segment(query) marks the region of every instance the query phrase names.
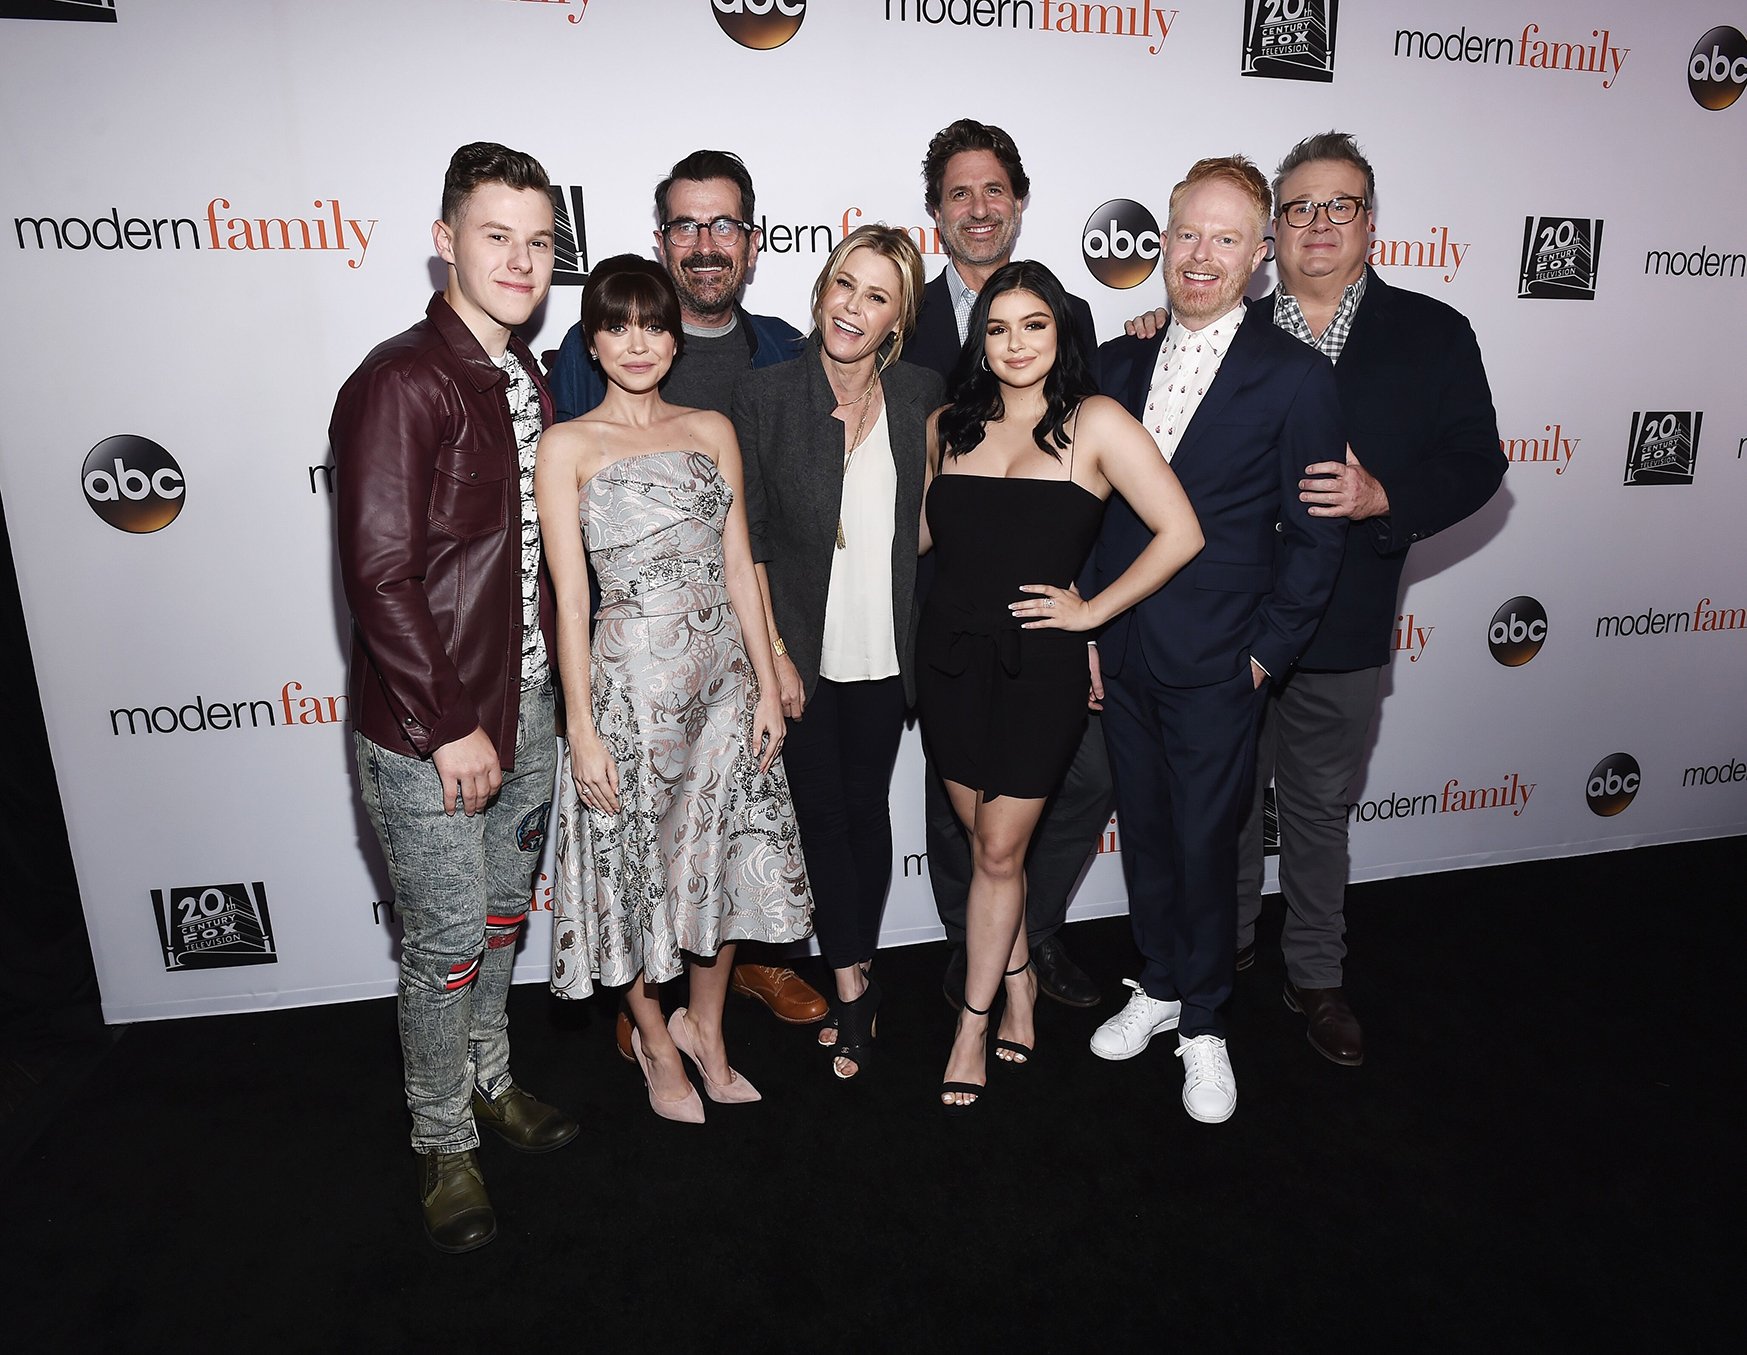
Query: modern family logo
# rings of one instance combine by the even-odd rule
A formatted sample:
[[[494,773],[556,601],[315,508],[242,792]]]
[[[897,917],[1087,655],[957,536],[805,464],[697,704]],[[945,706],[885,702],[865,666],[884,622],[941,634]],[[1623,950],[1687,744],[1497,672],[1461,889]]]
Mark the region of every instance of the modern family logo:
[[[1632,416],[1623,483],[1628,486],[1657,485],[1684,485],[1693,483],[1703,417],[1702,411],[1637,411]]]
[[[1159,55],[1180,11],[1147,4],[1093,3],[1071,3],[1067,0],[884,0],[884,17],[887,22],[909,22],[932,26],[1012,29],[1068,36],[1127,37],[1145,41],[1147,54]]]
[[[1407,654],[1409,663],[1417,663],[1424,653],[1434,626],[1419,624],[1419,619],[1412,613],[1398,615],[1392,636],[1391,647],[1393,652]]]
[[[257,881],[170,887],[150,891],[165,962],[166,972],[277,962],[264,882]]]
[[[1104,201],[1085,221],[1082,237],[1082,254],[1086,267],[1099,282],[1116,289],[1128,289],[1137,286],[1151,276],[1160,256],[1160,231],[1154,215],[1138,201],[1126,199]]]
[[[1565,299],[1594,300],[1603,226],[1602,219],[1532,216],[1526,218],[1519,274],[1518,299]]]
[[[76,21],[117,22],[115,0],[0,0],[0,18]]]
[[[1441,61],[1466,64],[1496,64],[1528,70],[1600,74],[1602,89],[1612,89],[1630,49],[1613,45],[1610,29],[1590,29],[1587,40],[1563,41],[1549,38],[1538,23],[1529,22],[1517,37],[1469,35],[1465,26],[1451,33],[1405,29],[1395,31],[1393,54],[1396,58]]]
[[[1568,468],[1582,438],[1565,435],[1562,423],[1544,425],[1539,436],[1500,438],[1500,447],[1509,461],[1515,464],[1529,464],[1552,465],[1554,475],[1563,475]]]
[[[81,484],[89,506],[103,521],[120,530],[140,534],[155,532],[170,524],[179,514],[185,502],[186,484],[180,465],[164,447],[143,436],[127,434],[108,437],[91,449],[82,465]]]
[[[1524,781],[1518,772],[1510,772],[1495,785],[1464,786],[1459,778],[1450,778],[1439,792],[1412,794],[1389,793],[1375,799],[1348,804],[1347,815],[1349,824],[1495,809],[1509,809],[1513,817],[1520,817],[1529,803],[1538,783]]]
[[[1543,605],[1533,597],[1521,594],[1508,600],[1497,609],[1490,620],[1487,636],[1488,647],[1493,658],[1504,667],[1519,667],[1528,663],[1540,652],[1548,637],[1548,618]]]
[[[314,216],[232,216],[233,202],[224,196],[209,199],[201,217],[121,217],[118,206],[92,217],[15,216],[15,240],[20,249],[84,251],[93,248],[103,251],[208,250],[227,253],[290,252],[336,253],[346,257],[347,268],[361,268],[378,219],[348,217],[338,197],[313,199]]]
[[[1240,75],[1254,77],[1333,82],[1338,0],[1245,0],[1244,45]]]
[[[1375,268],[1394,267],[1439,270],[1445,283],[1453,282],[1470,248],[1470,242],[1451,241],[1448,226],[1437,226],[1422,240],[1395,240],[1373,237],[1368,250],[1366,261]]]
[[[1619,814],[1630,805],[1641,787],[1642,777],[1640,766],[1632,755],[1624,752],[1617,752],[1602,759],[1593,769],[1586,783],[1585,798],[1590,810],[1598,816],[1609,817]]]
[[[1722,784],[1735,784],[1747,782],[1747,764],[1739,757],[1731,757],[1726,760],[1712,765],[1702,765],[1685,768],[1682,775],[1682,787],[1712,786]]]
[[[214,702],[199,695],[181,706],[159,705],[112,708],[108,713],[113,736],[238,730],[266,727],[300,728],[341,726],[349,722],[348,697],[344,694],[310,695],[299,681],[293,680],[284,683],[277,697]]]
[[[1603,615],[1596,619],[1595,638],[1613,638],[1673,634],[1729,632],[1747,630],[1747,608],[1720,606],[1707,596],[1703,598],[1689,611],[1659,611],[1653,608],[1631,615]]]
[[[1709,30],[1696,43],[1689,60],[1687,75],[1689,90],[1693,98],[1701,107],[1711,111],[1720,111],[1734,104],[1747,86],[1747,36],[1733,26],[1723,25]]]
[[[1747,252],[1724,253],[1710,250],[1707,246],[1702,245],[1693,251],[1650,250],[1646,252],[1644,272],[1648,275],[1682,277],[1747,277]]]
[[[807,0],[711,0],[712,9],[719,26],[726,35],[741,46],[760,51],[771,50],[781,46],[796,35],[806,16]]]

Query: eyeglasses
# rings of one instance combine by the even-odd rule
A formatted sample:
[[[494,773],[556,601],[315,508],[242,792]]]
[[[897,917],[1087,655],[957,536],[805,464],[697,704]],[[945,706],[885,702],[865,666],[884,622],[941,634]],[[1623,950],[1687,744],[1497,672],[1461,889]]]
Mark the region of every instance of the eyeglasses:
[[[1337,196],[1325,201],[1298,200],[1282,204],[1279,215],[1291,228],[1308,228],[1315,220],[1320,208],[1329,223],[1337,226],[1351,223],[1367,205],[1366,199],[1343,196]]]
[[[698,240],[700,233],[707,230],[711,238],[718,243],[726,244],[736,239],[741,232],[750,232],[753,228],[751,224],[725,215],[716,217],[707,222],[701,222],[689,219],[678,219],[662,223],[661,231],[669,245],[684,246],[692,244]]]

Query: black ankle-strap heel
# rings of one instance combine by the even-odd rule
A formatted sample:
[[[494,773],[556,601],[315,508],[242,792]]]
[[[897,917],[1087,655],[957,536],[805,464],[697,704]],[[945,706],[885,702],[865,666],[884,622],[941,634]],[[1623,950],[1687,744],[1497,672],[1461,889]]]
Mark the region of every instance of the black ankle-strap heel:
[[[1033,1048],[1020,1042],[997,1038],[994,1042],[997,1053],[997,1062],[1013,1068],[1022,1068],[1030,1062],[1033,1054]],[[1026,962],[1015,969],[1004,971],[1003,978],[1021,975],[1033,967],[1028,957]],[[1015,1056],[1009,1059],[999,1058],[1000,1051],[1005,1051]]]

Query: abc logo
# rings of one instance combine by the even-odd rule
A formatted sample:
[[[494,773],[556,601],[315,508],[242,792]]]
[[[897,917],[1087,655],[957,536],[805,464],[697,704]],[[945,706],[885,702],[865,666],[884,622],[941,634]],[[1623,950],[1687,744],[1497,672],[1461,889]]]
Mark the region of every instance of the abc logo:
[[[1526,595],[1511,598],[1499,607],[1492,616],[1488,633],[1488,643],[1492,656],[1501,665],[1514,667],[1526,664],[1538,654],[1546,640],[1548,627],[1545,610],[1537,600]]]
[[[1083,229],[1082,248],[1085,264],[1094,277],[1107,286],[1118,289],[1132,288],[1143,282],[1152,274],[1160,255],[1160,240],[1157,222],[1148,209],[1133,200],[1117,199],[1104,202],[1088,218]]]
[[[781,46],[794,36],[805,18],[807,0],[711,0],[716,20],[724,33],[741,46],[757,50],[770,50]]]
[[[1719,111],[1732,105],[1747,86],[1747,39],[1740,30],[1727,25],[1714,28],[1703,35],[1693,49],[1687,72],[1690,93],[1697,103],[1706,110]]]
[[[1599,816],[1607,817],[1619,814],[1632,802],[1641,784],[1640,766],[1630,754],[1617,752],[1598,762],[1591,773],[1586,786],[1586,799],[1589,809]]]
[[[82,473],[82,487],[91,509],[111,527],[135,533],[153,533],[170,524],[181,511],[185,498],[185,484],[181,469],[169,452],[155,442],[136,435],[115,435],[101,442],[86,456]]]

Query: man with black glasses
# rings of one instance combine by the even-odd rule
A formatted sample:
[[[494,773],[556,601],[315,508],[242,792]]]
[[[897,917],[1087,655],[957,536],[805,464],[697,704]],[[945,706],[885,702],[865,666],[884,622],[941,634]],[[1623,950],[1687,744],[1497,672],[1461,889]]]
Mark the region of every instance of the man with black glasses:
[[[759,230],[751,224],[756,201],[750,173],[736,154],[717,150],[696,150],[679,161],[654,190],[657,252],[678,293],[684,335],[662,392],[669,403],[730,413],[733,384],[745,370],[773,365],[797,357],[803,347],[800,333],[779,318],[750,314],[740,304],[741,293],[760,246]],[[734,967],[733,991],[762,1001],[781,1021],[810,1025],[826,1017],[826,1000],[787,966],[741,963]],[[579,322],[567,332],[549,375],[559,421],[593,410],[605,396],[604,378],[587,356],[587,344]],[[621,1016],[618,1026],[620,1051],[631,1058],[629,1022]]]
[[[1344,460],[1309,465],[1298,489],[1311,515],[1350,521],[1341,569],[1318,631],[1293,671],[1270,689],[1264,712],[1254,799],[1239,838],[1237,969],[1253,964],[1263,871],[1262,791],[1273,775],[1280,830],[1280,883],[1287,909],[1282,941],[1286,969],[1285,1004],[1306,1017],[1310,1045],[1336,1063],[1355,1067],[1364,1060],[1363,1032],[1343,992],[1344,898],[1348,874],[1347,803],[1364,758],[1383,665],[1388,662],[1402,568],[1410,545],[1467,517],[1492,498],[1507,466],[1480,352],[1469,322],[1443,302],[1389,286],[1365,264],[1375,211],[1375,173],[1350,135],[1333,131],[1305,138],[1284,157],[1273,180],[1278,288],[1255,305],[1255,319],[1286,330],[1332,359],[1349,442]]]

